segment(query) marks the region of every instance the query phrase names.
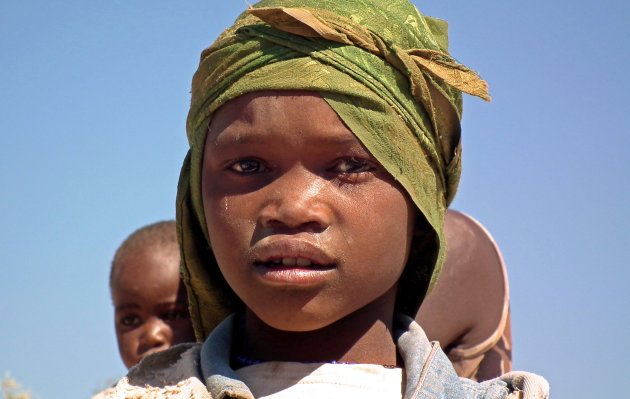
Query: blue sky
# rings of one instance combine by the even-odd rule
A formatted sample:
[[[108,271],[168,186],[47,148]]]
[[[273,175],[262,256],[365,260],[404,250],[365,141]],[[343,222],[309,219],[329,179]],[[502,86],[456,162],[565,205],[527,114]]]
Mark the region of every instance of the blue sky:
[[[190,81],[201,51],[247,6],[241,1],[77,1],[52,2],[26,1],[0,1],[0,211],[3,219],[0,234],[0,373],[7,371],[33,392],[35,398],[83,398],[126,372],[117,354],[107,282],[110,261],[117,246],[132,231],[143,224],[174,217],[174,201],[179,170],[186,148],[184,125],[189,99]],[[453,56],[480,72],[490,85],[493,103],[466,98],[463,127],[464,175],[454,207],[478,218],[498,240],[507,263],[511,285],[515,367],[543,374],[551,381],[553,398],[614,398],[620,381],[627,379],[627,360],[630,356],[630,271],[625,250],[629,247],[630,137],[627,124],[630,59],[630,5],[623,1],[533,1],[527,2],[415,1],[424,13],[449,20]]]

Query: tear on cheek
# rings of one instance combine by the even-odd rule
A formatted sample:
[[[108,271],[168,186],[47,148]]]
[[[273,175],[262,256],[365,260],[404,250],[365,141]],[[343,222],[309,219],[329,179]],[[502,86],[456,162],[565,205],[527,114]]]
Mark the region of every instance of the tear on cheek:
[[[223,200],[223,209],[226,215],[229,214],[229,208],[230,210],[229,204],[229,200],[226,196]]]

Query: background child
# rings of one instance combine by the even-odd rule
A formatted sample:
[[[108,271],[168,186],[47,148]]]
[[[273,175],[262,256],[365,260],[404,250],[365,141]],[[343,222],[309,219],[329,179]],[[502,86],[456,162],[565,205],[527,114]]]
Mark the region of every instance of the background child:
[[[177,241],[174,221],[164,221],[145,226],[132,233],[121,245],[116,252],[112,263],[110,277],[110,286],[113,305],[115,309],[115,329],[121,359],[128,369],[150,354],[166,349],[175,344],[194,341],[194,335],[189,316],[186,290],[180,278],[180,255]]]

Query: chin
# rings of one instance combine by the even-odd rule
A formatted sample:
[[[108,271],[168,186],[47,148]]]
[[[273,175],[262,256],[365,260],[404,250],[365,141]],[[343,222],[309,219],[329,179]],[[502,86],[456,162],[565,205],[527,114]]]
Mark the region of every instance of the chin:
[[[301,333],[310,332],[318,330],[324,328],[333,323],[328,323],[317,320],[318,321],[310,320],[301,320],[297,321],[291,322],[282,321],[278,323],[268,324],[275,329],[288,332]]]
[[[328,316],[328,317],[319,314],[315,314],[302,309],[295,311],[286,311],[284,312],[275,310],[275,312],[254,312],[261,321],[270,327],[277,330],[297,333],[315,331],[326,327],[338,321],[341,317]]]

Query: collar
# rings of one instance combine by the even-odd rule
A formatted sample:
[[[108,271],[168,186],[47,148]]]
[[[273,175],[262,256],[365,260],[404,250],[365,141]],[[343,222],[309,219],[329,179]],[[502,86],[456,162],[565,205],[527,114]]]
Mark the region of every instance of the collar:
[[[479,384],[471,380],[459,379],[450,361],[441,349],[438,341],[430,342],[421,327],[412,319],[405,315],[399,315],[396,319],[394,331],[398,349],[404,363],[406,382],[404,397],[417,399],[430,398],[462,398],[481,397],[502,398],[498,390],[505,393],[505,383]],[[212,397],[218,399],[232,398],[239,399],[255,399],[249,389],[240,379],[230,364],[230,354],[236,317],[232,314],[217,326],[203,344],[200,355],[202,376],[205,384]]]

